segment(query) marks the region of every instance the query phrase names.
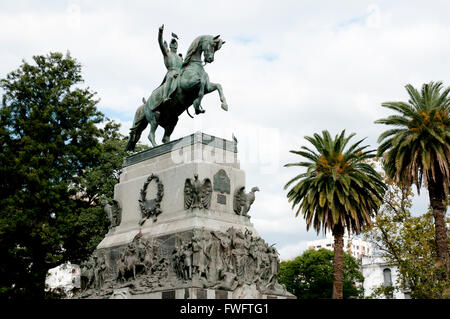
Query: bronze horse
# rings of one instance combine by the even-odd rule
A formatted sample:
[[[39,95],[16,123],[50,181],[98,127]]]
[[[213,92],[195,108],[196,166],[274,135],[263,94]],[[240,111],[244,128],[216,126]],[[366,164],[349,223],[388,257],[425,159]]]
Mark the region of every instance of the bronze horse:
[[[221,40],[219,35],[215,37],[208,35],[196,37],[189,48],[182,66],[179,76],[175,78],[176,84],[176,89],[170,96],[169,100],[163,101],[164,86],[162,85],[153,91],[147,101],[143,100],[144,104],[137,109],[126,147],[126,151],[133,151],[136,144],[139,140],[142,132],[150,122],[151,129],[148,137],[153,146],[157,146],[155,139],[155,132],[158,126],[164,127],[165,131],[161,142],[166,143],[170,141],[170,137],[178,121],[178,117],[193,104],[196,114],[205,113],[200,104],[203,96],[216,90],[219,92],[222,110],[228,111],[228,107],[220,84],[210,82],[208,75],[204,70],[201,58],[203,52],[205,64],[213,62],[215,52],[220,49],[225,42]]]

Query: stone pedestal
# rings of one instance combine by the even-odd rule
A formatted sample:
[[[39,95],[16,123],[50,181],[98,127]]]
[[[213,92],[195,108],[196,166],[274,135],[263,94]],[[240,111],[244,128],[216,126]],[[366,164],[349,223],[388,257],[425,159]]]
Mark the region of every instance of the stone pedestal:
[[[119,183],[115,186],[114,199],[116,203],[116,223],[101,242],[91,258],[82,267],[84,291],[78,298],[170,298],[219,299],[236,298],[292,298],[276,281],[275,275],[279,264],[275,249],[269,246],[261,239],[253,226],[247,213],[251,200],[242,189],[245,185],[245,172],[240,169],[236,143],[198,132],[184,138],[132,155],[125,159]]]

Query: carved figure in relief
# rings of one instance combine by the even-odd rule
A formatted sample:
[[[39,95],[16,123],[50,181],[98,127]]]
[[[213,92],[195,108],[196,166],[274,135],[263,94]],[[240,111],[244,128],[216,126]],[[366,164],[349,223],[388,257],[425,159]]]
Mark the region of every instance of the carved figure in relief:
[[[101,289],[104,284],[105,280],[106,277],[110,270],[109,264],[107,262],[106,257],[103,252],[97,252],[99,253],[94,253],[94,261],[95,265],[94,270],[94,288],[99,289]]]
[[[148,244],[144,246],[144,253],[145,251],[142,261],[142,263],[145,269],[145,272],[150,274],[152,272],[152,268],[154,263],[154,256],[153,252],[152,245]]]
[[[280,266],[278,255],[278,253],[274,247],[269,247],[268,252],[270,263],[271,276],[276,276],[277,272],[278,273]]]
[[[116,281],[120,283],[126,281],[125,272],[126,274],[126,267],[124,261],[124,253],[118,260],[116,264]]]
[[[206,245],[207,245],[204,234],[204,229],[200,230],[195,230],[194,235],[192,239],[193,263],[194,271],[198,278],[207,278],[207,266],[209,259],[206,249]]]
[[[222,259],[222,254],[220,242],[219,238],[215,236],[214,232],[211,232],[212,238],[209,240],[208,249],[210,260],[208,267],[208,278],[211,282],[215,282],[219,279],[220,275],[224,270]]]
[[[183,277],[186,281],[192,278],[192,257],[193,253],[191,248],[187,244],[182,247],[182,251],[183,271]]]
[[[132,272],[134,281],[136,278],[136,267],[139,261],[138,260],[136,252],[136,249],[133,243],[130,243],[126,251],[125,252],[124,260],[125,266],[126,271]]]
[[[184,279],[184,267],[183,254],[184,244],[182,240],[179,236],[176,236],[175,242],[175,246],[173,251],[172,254],[174,261],[175,272],[177,273],[178,277],[180,277]]]
[[[253,241],[252,232],[246,229],[244,236],[245,236],[244,245],[244,249],[248,253],[244,255],[245,268],[244,266],[244,277],[245,281],[250,283],[252,281],[255,274],[255,261],[251,253],[251,250],[253,245]]]
[[[245,239],[244,234],[240,231],[236,231],[232,239],[232,245],[233,249],[232,251],[233,261],[235,272],[237,276],[237,278],[242,279],[244,278],[244,260],[246,253],[246,251],[244,245]]]
[[[82,263],[81,268],[80,280],[81,282],[81,289],[84,290],[88,289],[94,282],[95,275],[94,274],[94,268],[95,266],[93,256],[91,256],[86,262]]]

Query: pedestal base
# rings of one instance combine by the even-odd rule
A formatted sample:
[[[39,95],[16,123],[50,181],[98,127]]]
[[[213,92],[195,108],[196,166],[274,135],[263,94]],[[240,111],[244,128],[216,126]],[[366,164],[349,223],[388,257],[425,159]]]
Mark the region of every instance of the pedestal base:
[[[82,264],[82,292],[77,298],[119,298],[206,299],[240,299],[293,298],[276,280],[279,263],[277,250],[260,238],[247,215],[254,198],[254,193],[245,193],[245,174],[238,164],[236,143],[200,133],[192,135],[131,156],[126,159],[120,181],[115,187],[114,198],[116,202],[114,208],[110,208],[112,222],[116,222],[88,261]]]

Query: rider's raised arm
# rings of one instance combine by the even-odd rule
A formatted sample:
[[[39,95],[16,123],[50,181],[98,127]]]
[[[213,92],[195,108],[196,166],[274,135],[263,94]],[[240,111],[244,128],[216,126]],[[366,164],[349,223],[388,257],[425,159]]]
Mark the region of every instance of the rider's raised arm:
[[[164,25],[162,25],[159,29],[158,38],[158,42],[162,52],[164,56],[167,56],[168,54],[168,49],[165,45],[164,47],[163,39],[163,35]]]

